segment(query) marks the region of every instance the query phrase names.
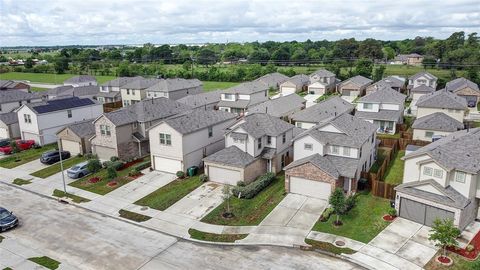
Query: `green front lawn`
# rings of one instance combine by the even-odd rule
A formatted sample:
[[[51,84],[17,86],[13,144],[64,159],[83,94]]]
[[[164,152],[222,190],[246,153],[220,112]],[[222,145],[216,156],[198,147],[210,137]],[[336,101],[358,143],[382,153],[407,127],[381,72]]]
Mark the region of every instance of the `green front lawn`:
[[[64,81],[72,77],[77,76],[76,74],[63,74],[41,73],[35,73],[13,72],[4,73],[0,74],[0,78],[3,80],[26,80],[35,83],[59,84],[63,84],[63,80]],[[105,82],[117,78],[114,76],[95,76],[99,84],[101,84]]]
[[[388,167],[385,174],[385,182],[391,184],[401,184],[403,180],[404,166],[404,161],[400,159],[405,155],[405,150],[399,150],[395,155],[395,157],[389,165],[389,169]]]
[[[151,217],[126,210],[122,209],[118,211],[120,212],[119,213],[120,217],[124,218],[137,222],[143,222],[151,219]]]
[[[267,187],[251,199],[239,199],[235,197],[231,198],[230,206],[234,216],[233,218],[225,219],[222,215],[226,206],[224,202],[216,208],[201,220],[207,223],[221,225],[258,225],[278,204],[285,197],[284,184],[284,174],[281,175],[277,175],[276,179]]]
[[[70,198],[73,202],[78,203],[85,203],[91,201],[88,199],[84,198],[80,196],[74,195],[69,193],[65,194],[65,192],[57,189],[56,188],[53,192],[52,196],[60,198],[66,198],[64,197]]]
[[[479,270],[480,268],[480,258],[475,259],[477,260],[471,261],[467,260],[461,256],[455,253],[449,252],[448,252],[447,256],[451,258],[454,261],[452,266],[447,267],[435,262],[435,258],[439,255],[440,255],[440,252],[438,252],[424,267],[425,270]]]
[[[237,240],[244,239],[249,234],[217,234],[204,232],[193,229],[189,229],[189,233],[191,237],[191,238],[204,241],[217,242],[234,242]]]
[[[15,178],[17,179],[14,179],[12,183],[16,185],[22,186],[23,185],[31,184],[31,182],[32,181],[19,178]]]
[[[239,84],[240,83],[234,82],[225,82],[207,81],[202,81],[204,91],[207,92],[216,90],[229,88]]]
[[[101,170],[93,174],[88,175],[73,182],[68,185],[78,188],[101,195],[104,195],[126,184],[135,179],[135,178],[128,176],[128,173],[133,170],[133,165],[132,167],[126,168],[117,172],[117,177],[114,179],[108,179],[107,174],[107,169],[102,168]],[[90,179],[95,177],[99,177],[100,181],[93,183],[89,182],[89,178]],[[115,186],[109,186],[108,183],[114,181],[117,183]]]
[[[41,154],[47,151],[56,149],[57,145],[56,143],[52,144],[49,144],[37,149],[34,148],[22,151],[0,159],[0,167],[6,168],[10,169],[24,164],[32,161],[36,159],[40,158]]]
[[[323,250],[338,255],[343,253],[344,254],[352,254],[357,252],[349,248],[338,247],[330,243],[308,239],[309,238],[305,239],[305,243],[306,243],[312,246],[312,248],[317,249]]]
[[[34,257],[27,259],[37,264],[49,269],[53,270],[58,268],[61,263],[53,259],[46,256],[42,256],[44,257]]]
[[[341,216],[340,219],[343,223],[343,226],[336,227],[332,224],[336,219],[336,215],[332,214],[328,220],[324,222],[319,221],[314,225],[313,230],[346,237],[365,243],[369,242],[389,224],[388,222],[382,220],[382,218],[390,208],[390,204],[389,200],[373,196],[369,193],[359,193],[356,206],[345,215]]]
[[[153,192],[139,200],[134,203],[142,206],[147,206],[151,208],[163,211],[184,197],[197,188],[203,184],[200,180],[198,175],[184,179],[177,179],[162,187]]]
[[[50,166],[42,169],[38,171],[31,173],[31,175],[37,177],[42,178],[46,178],[57,173],[61,171],[61,167],[60,162],[57,162],[57,163]],[[71,167],[86,160],[86,158],[84,157],[79,157],[75,156],[70,158],[63,161],[63,168],[65,171]]]

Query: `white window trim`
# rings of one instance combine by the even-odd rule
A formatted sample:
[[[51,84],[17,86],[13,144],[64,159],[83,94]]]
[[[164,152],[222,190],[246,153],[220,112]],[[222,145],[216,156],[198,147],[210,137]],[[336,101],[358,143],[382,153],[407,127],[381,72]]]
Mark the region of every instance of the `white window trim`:
[[[456,171],[455,174],[455,182],[464,183],[466,182],[466,173],[458,171]],[[459,179],[462,178],[464,179]],[[460,176],[462,177],[459,177]]]
[[[304,146],[304,150],[314,151],[313,150],[313,144],[309,143],[305,143]]]
[[[423,171],[423,175],[430,176],[434,175],[433,174],[433,168],[426,166],[424,166]]]

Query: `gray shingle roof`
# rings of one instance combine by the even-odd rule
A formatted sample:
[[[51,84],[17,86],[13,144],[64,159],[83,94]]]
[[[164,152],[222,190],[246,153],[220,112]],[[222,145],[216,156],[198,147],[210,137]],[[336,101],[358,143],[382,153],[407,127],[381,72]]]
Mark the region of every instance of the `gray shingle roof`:
[[[145,122],[157,120],[166,118],[174,115],[180,113],[184,112],[192,108],[186,105],[167,98],[162,97],[160,98],[144,100],[139,102],[112,112],[106,113],[105,112],[104,116],[117,126],[119,126],[135,122]]]
[[[425,85],[422,85],[415,87],[410,90],[410,91],[416,93],[414,92],[419,93],[430,93],[435,92],[435,89],[431,87]]]
[[[310,76],[317,75],[319,75],[321,77],[330,77],[335,76],[335,74],[325,69],[320,69],[310,74]]]
[[[465,197],[453,188],[450,186],[444,187],[432,179],[427,180],[410,182],[398,185],[395,189],[396,191],[408,194],[414,196],[432,201],[440,204],[450,206],[459,209],[463,209],[470,203],[469,199]],[[444,195],[441,195],[426,191],[415,188],[419,186],[426,184],[430,185]]]
[[[91,85],[86,86],[74,87],[70,85],[65,85],[67,86],[61,86],[47,90],[46,94],[50,96],[61,97],[68,97],[75,96],[79,97],[86,96],[94,96],[98,95],[100,91],[100,87],[99,86]]]
[[[78,75],[80,76],[75,76],[64,81],[64,83],[78,83],[91,82],[95,82],[97,81],[95,77],[90,75]]]
[[[345,177],[354,178],[356,173],[356,168],[358,168],[358,164],[359,160],[350,158],[340,157],[327,155],[322,157],[319,153],[294,161],[285,167],[284,170],[286,170],[302,165],[306,163],[310,163],[331,176],[337,179],[342,176]]]
[[[420,97],[416,104],[417,107],[435,108],[450,109],[467,109],[467,103],[465,99],[453,93],[449,92],[444,89],[428,94],[424,95]]]
[[[446,137],[431,143],[405,156],[404,159],[415,157],[424,154],[428,154],[436,162],[448,170],[455,169],[474,174],[480,173],[480,151],[478,151],[478,145],[480,145],[480,128],[476,128],[468,131],[467,130],[463,130],[455,132]]]
[[[285,83],[290,82],[288,83],[293,83],[294,85],[298,87],[299,86],[303,86],[308,84],[310,80],[309,76],[303,74],[299,74],[290,78],[283,83]]]
[[[411,128],[418,129],[432,130],[439,131],[452,132],[460,130],[464,128],[464,124],[457,120],[441,112],[437,112],[432,114],[424,116],[415,120]]]
[[[123,86],[119,87],[122,89],[132,89],[141,90],[146,89],[160,81],[160,79],[152,78],[144,78],[136,80],[135,80],[123,85]]]
[[[39,94],[37,93],[30,93],[22,91],[16,90],[3,90],[5,91],[0,91],[0,104],[4,104],[6,103],[22,101],[35,99],[39,99],[41,98]]]
[[[264,84],[269,88],[278,88],[279,85],[289,79],[289,77],[280,73],[276,72],[274,73],[270,73],[263,76],[255,80]]]
[[[391,88],[386,88],[379,91],[375,91],[357,100],[357,102],[381,103],[400,104],[404,104],[405,98],[406,100],[406,95],[400,93]]]
[[[102,84],[101,86],[120,87],[131,82],[136,80],[143,79],[143,77],[139,76],[135,76],[137,77],[119,77],[115,79],[108,81]]]
[[[170,78],[168,79],[161,79],[157,82],[151,86],[146,89],[146,91],[153,92],[169,92],[181,90],[190,88],[201,87],[202,85],[201,81],[197,79]]]
[[[248,110],[249,113],[267,113],[273,116],[277,117],[281,117],[285,116],[290,112],[294,110],[304,108],[306,100],[296,94],[291,94],[286,96],[282,96],[278,98],[269,100],[265,102],[249,107]]]
[[[330,98],[316,104],[296,113],[292,114],[292,120],[298,122],[302,122],[319,123],[326,120],[339,115],[353,111],[354,107],[352,104],[344,100],[338,96],[334,96]]]
[[[398,121],[401,117],[403,112],[400,110],[379,110],[378,112],[374,112],[358,111],[355,112],[355,116],[362,119],[375,120],[394,121]]]
[[[122,94],[118,91],[111,91],[109,92],[100,92],[95,96],[99,97],[103,97],[114,98],[121,95]]]
[[[293,125],[282,120],[264,113],[254,113],[246,116],[240,120],[242,123],[237,126],[233,127],[233,129],[240,127],[253,137],[258,138],[266,135],[271,136],[277,136],[285,132],[294,128]]]
[[[423,76],[424,76],[431,80],[434,79],[432,80],[437,80],[438,78],[430,73],[425,71],[421,71],[423,72],[419,72],[415,74],[410,77],[409,76],[409,80],[415,80],[420,77]]]
[[[446,83],[446,89],[451,92],[455,92],[464,88],[468,87],[480,93],[480,92],[479,88],[477,84],[465,78],[461,77],[459,78],[458,78]]]
[[[342,82],[341,85],[344,85],[348,83],[352,83],[360,87],[362,87],[368,85],[374,81],[370,79],[360,75],[357,75]]]
[[[402,88],[404,85],[404,81],[396,77],[390,76],[379,81],[374,83],[366,88],[369,90],[381,90],[384,88]]]
[[[93,123],[94,119],[90,119],[88,120],[82,121],[70,124],[63,129],[68,128],[75,134],[79,137],[82,138],[89,138],[95,135],[95,126]],[[60,131],[56,133],[62,132]]]
[[[188,95],[184,97],[177,100],[179,102],[195,108],[203,107],[203,106],[211,104],[217,104],[220,102],[221,94],[225,91],[221,90],[217,90],[217,91],[206,92],[198,94],[190,95]]]
[[[305,131],[296,137],[294,140],[309,135],[321,142],[325,144],[329,144],[352,147],[359,147],[365,143],[376,132],[377,128],[375,125],[359,118],[348,114],[343,114],[327,122],[315,126]],[[319,130],[326,125],[331,125],[343,133],[338,133]]]
[[[182,134],[188,134],[198,130],[204,129],[210,126],[212,126],[226,121],[235,119],[236,115],[231,113],[219,110],[208,110],[199,109],[195,110],[189,111],[168,118],[163,121]]]
[[[16,112],[10,112],[6,113],[0,114],[0,121],[4,123],[6,125],[15,124],[13,123],[18,123],[18,119],[17,114]]]
[[[252,81],[250,82],[246,82],[229,88],[224,92],[228,93],[249,94],[251,94],[263,91],[267,91],[270,89],[266,85],[260,82],[256,81]]]
[[[235,146],[230,146],[219,151],[203,159],[206,162],[215,163],[217,164],[243,168],[255,161],[255,158]]]

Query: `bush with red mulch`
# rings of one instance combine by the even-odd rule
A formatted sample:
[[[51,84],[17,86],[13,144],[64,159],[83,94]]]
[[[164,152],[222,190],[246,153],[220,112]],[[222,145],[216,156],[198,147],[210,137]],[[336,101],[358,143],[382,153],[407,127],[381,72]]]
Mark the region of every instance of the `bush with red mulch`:
[[[110,187],[114,187],[118,185],[118,182],[114,181],[111,181],[106,184]]]
[[[396,217],[396,216],[389,215],[385,215],[382,217],[384,221],[388,221],[389,222],[393,221]]]
[[[92,177],[94,178],[90,178],[88,181],[88,182],[94,184],[92,183],[96,183],[100,181],[100,178],[98,177]]]
[[[449,264],[451,261],[451,259],[447,257],[441,256],[439,256],[438,259],[438,261],[442,262],[440,263]]]
[[[134,160],[123,164],[123,165],[119,170],[119,171],[122,170],[126,169],[136,164],[144,161],[144,159],[142,158],[140,159]]]
[[[475,248],[471,251],[468,251],[464,248],[459,248],[449,247],[448,250],[455,253],[459,254],[459,255],[471,260],[476,259],[480,252],[480,233],[479,231],[470,242],[469,245],[471,245]]]

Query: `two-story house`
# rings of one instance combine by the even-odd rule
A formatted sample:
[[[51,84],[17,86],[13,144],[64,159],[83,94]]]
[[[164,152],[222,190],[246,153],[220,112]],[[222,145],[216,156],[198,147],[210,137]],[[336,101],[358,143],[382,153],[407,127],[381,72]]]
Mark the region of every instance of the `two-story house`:
[[[395,57],[394,62],[396,64],[412,65],[417,66],[422,65],[422,62],[424,58],[423,56],[416,53],[411,53],[413,54],[400,54]]]
[[[408,78],[408,82],[407,89],[410,90],[421,85],[424,85],[432,88],[435,89],[437,88],[437,82],[438,78],[430,73],[425,71],[423,71],[415,74]]]
[[[287,192],[294,193],[327,200],[335,188],[342,188],[348,195],[356,191],[358,181],[362,171],[368,171],[376,158],[376,127],[370,123],[348,114],[343,114],[327,122],[314,126],[295,137],[293,141],[295,160],[285,167],[285,188]]]
[[[95,85],[79,86],[75,86],[68,85],[64,86],[60,86],[38,93],[47,99],[55,99],[73,97],[89,98],[92,99],[97,100],[97,96],[100,91],[100,87]]]
[[[221,95],[220,101],[218,105],[219,109],[225,111],[241,115],[243,115],[248,107],[268,100],[268,92],[269,88],[265,84],[253,81],[251,82],[246,82],[230,88],[226,89]]]
[[[214,110],[218,109],[218,103],[220,102],[221,94],[225,92],[225,90],[217,90],[215,91],[205,92],[197,94],[191,95],[186,96],[177,100],[179,102],[189,106],[193,108],[201,108],[205,109]]]
[[[446,83],[445,89],[456,94],[461,97],[465,98],[467,102],[468,107],[476,108],[480,100],[480,93],[479,86],[475,83],[465,78],[461,77]]]
[[[259,176],[267,172],[272,172],[277,173],[292,160],[293,154],[291,140],[300,131],[292,125],[280,119],[264,113],[257,113],[247,115],[237,121],[226,130],[225,139],[225,148],[203,159],[205,171],[211,181],[232,185],[236,185],[238,181],[250,182],[254,180]]]
[[[124,108],[125,107],[139,102],[147,97],[146,93],[146,89],[152,86],[160,81],[160,79],[152,78],[141,78],[143,79],[134,80],[120,87],[121,97]]]
[[[20,128],[21,138],[25,140],[33,140],[40,145],[52,143],[57,141],[56,133],[66,126],[75,122],[96,118],[103,113],[103,106],[88,98],[71,97],[63,99],[50,100],[34,103],[26,103],[16,110]]]
[[[302,97],[296,94],[291,94],[286,96],[281,96],[277,98],[266,101],[252,106],[247,109],[247,113],[266,113],[275,117],[281,118],[286,121],[289,121],[291,116],[295,113],[300,111],[306,107],[306,100]]]
[[[310,77],[301,73],[290,78],[281,84],[280,85],[280,92],[282,96],[286,96],[294,93],[298,93],[303,91],[306,90],[310,81]]]
[[[386,87],[389,87],[399,92],[400,92],[404,89],[405,83],[405,78],[404,78],[397,76],[388,76],[379,81],[367,86],[365,95],[366,94],[367,95],[375,91],[383,89]]]
[[[417,103],[420,98],[425,95],[435,92],[435,89],[429,86],[425,85],[420,85],[409,90],[409,97],[411,98],[410,109],[412,114],[416,116],[417,107]]]
[[[90,75],[78,75],[80,76],[75,76],[64,81],[63,84],[65,86],[81,87],[82,86],[95,86],[97,85],[97,81],[95,77]]]
[[[385,89],[376,91],[357,100],[357,109],[355,113],[357,117],[373,123],[377,128],[377,133],[395,134],[396,130],[396,124],[403,124],[404,104],[406,96],[390,88],[385,88]]]
[[[4,91],[0,91],[0,114],[11,112],[24,104],[41,101],[42,99],[41,95],[35,92],[33,93],[15,90],[6,90]]]
[[[275,90],[279,89],[279,88],[281,84],[289,79],[289,77],[280,73],[276,72],[272,73],[270,73],[263,76],[254,80],[263,84],[269,88],[270,89],[275,89]]]
[[[366,89],[366,88],[374,81],[370,79],[362,76],[361,75],[357,75],[342,82],[338,85],[338,91],[341,95],[342,98],[350,102],[351,102],[357,98],[357,97],[365,95]]]
[[[480,128],[465,130],[455,132],[446,137],[432,143],[408,154],[402,158],[405,162],[403,183],[395,188],[396,192],[395,207],[399,216],[431,227],[435,219],[452,219],[457,227],[462,230],[477,218],[480,218],[478,209],[480,194],[480,168],[479,164],[480,154],[478,147],[480,140]]]
[[[146,156],[150,152],[148,133],[148,129],[164,119],[186,111],[191,109],[190,107],[181,103],[165,98],[156,98],[158,99],[143,100],[115,111],[103,114],[94,121],[95,127],[95,135],[90,138],[93,153],[98,155],[99,159],[110,159],[110,157],[115,156],[125,160]]]
[[[417,119],[432,114],[436,112],[441,112],[455,119],[460,122],[464,122],[465,115],[468,109],[466,100],[459,96],[444,89],[428,94],[424,95],[420,97],[416,104],[417,108],[416,115]]]
[[[309,94],[322,95],[329,93],[334,92],[336,87],[336,75],[333,73],[327,70],[323,69],[320,69],[316,71],[309,75],[309,79],[308,92]]]
[[[350,103],[342,99],[338,96],[333,96],[329,98],[305,109],[295,113],[290,117],[291,121],[296,127],[304,129],[308,129],[320,123],[322,123],[338,116],[345,113],[348,114],[352,113],[355,107]]]
[[[183,113],[166,119],[157,124],[149,129],[150,152],[152,163],[152,168],[156,170],[172,173],[179,171],[186,171],[189,167],[194,166],[203,167],[203,158],[216,152],[224,148],[225,144],[224,130],[232,124],[236,120],[236,115],[225,111],[196,109],[195,111],[188,111]]]
[[[464,129],[464,124],[442,112],[436,112],[416,119],[412,125],[413,133],[413,139],[415,140],[432,141],[437,140],[459,130]]]
[[[101,85],[100,86],[100,90],[97,96],[97,100],[101,103],[110,103],[114,102],[121,101],[121,93],[120,88],[125,85],[131,82],[136,80],[143,79],[142,77],[138,76],[136,77],[120,77],[106,82]]]
[[[177,100],[184,97],[189,95],[198,94],[203,92],[203,87],[202,82],[197,79],[170,78],[168,79],[161,79],[156,83],[146,89],[146,97],[149,98],[165,97],[170,99]]]

